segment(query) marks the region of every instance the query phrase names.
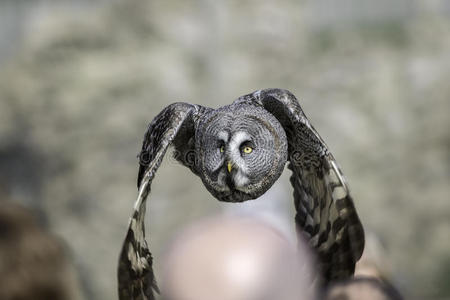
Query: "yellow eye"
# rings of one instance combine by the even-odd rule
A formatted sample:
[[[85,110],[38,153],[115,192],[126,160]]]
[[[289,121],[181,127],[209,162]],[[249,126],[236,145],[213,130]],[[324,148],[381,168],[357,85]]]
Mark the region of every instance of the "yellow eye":
[[[223,153],[225,149],[224,146],[221,146],[220,148],[220,152]]]
[[[251,147],[247,146],[246,145],[243,149],[243,152],[247,154],[251,153],[253,150]]]

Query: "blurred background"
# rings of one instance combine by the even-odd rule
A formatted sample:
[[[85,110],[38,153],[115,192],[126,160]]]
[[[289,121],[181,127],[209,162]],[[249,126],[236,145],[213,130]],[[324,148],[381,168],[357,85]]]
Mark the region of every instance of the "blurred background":
[[[0,199],[20,203],[32,209],[49,231],[63,239],[77,271],[85,299],[107,300],[117,298],[116,271],[118,255],[136,195],[137,156],[147,124],[162,108],[175,101],[185,101],[213,107],[229,104],[238,96],[263,88],[274,87],[290,89],[299,99],[311,122],[327,143],[347,176],[363,225],[379,246],[378,259],[385,273],[409,299],[450,299],[450,116],[450,2],[445,0],[420,0],[212,1],[14,0],[0,0]],[[255,213],[273,221],[293,235],[294,215],[288,169],[264,198],[242,204],[219,203],[206,191],[199,178],[167,156],[157,174],[147,206],[147,232],[155,260],[157,277],[161,267],[158,259],[175,232],[202,216],[223,211],[228,214]]]

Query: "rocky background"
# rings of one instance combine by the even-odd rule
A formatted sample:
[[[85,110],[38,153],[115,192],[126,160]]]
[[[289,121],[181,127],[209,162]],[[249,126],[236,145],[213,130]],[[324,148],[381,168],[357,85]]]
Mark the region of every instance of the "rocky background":
[[[85,299],[105,300],[116,299],[116,269],[118,254],[136,195],[137,155],[147,123],[165,106],[175,101],[186,101],[212,107],[228,104],[240,95],[262,88],[277,87],[289,89],[298,97],[311,121],[327,143],[342,167],[350,184],[361,219],[369,233],[383,250],[377,254],[384,271],[409,299],[450,299],[450,151],[450,3],[444,0],[391,0],[245,1],[173,1],[1,0],[0,5],[0,187],[3,199],[11,199],[34,209],[46,227],[65,241],[78,273]],[[175,232],[191,221],[215,212],[257,212],[277,222],[288,231],[293,232],[293,208],[287,171],[263,199],[239,205],[219,203],[209,195],[199,179],[168,156],[156,177],[148,205],[147,224],[158,273],[158,259]]]

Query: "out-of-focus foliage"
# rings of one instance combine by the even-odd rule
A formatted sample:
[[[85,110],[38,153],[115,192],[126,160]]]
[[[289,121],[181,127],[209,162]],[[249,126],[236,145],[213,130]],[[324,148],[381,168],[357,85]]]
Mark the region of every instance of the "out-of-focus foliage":
[[[449,297],[450,223],[449,183],[450,175],[449,139],[450,117],[450,6],[444,1],[313,1],[139,1],[106,1],[41,1],[6,1],[0,3],[0,10],[7,8],[22,18],[3,19],[6,25],[22,24],[19,33],[2,28],[9,38],[0,42],[1,65],[0,76],[0,186],[16,200],[38,210],[50,229],[66,241],[71,250],[88,299],[114,299],[116,295],[115,273],[118,254],[136,193],[137,154],[147,123],[166,105],[179,100],[216,107],[229,103],[237,97],[260,88],[277,87],[290,89],[300,100],[307,114],[340,163],[349,181],[362,222],[381,239],[386,248],[386,260],[391,266],[393,280],[413,299],[444,299]],[[167,157],[155,179],[148,210],[150,242],[157,262],[173,232],[199,216],[240,204],[220,204],[208,194],[199,179]],[[285,219],[293,218],[287,171],[283,183],[267,202]]]

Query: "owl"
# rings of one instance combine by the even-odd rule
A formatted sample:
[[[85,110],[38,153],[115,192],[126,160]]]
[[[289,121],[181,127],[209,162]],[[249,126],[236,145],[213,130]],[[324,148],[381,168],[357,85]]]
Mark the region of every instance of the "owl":
[[[120,300],[138,299],[153,300],[155,291],[159,293],[152,267],[152,257],[145,239],[144,221],[147,196],[150,192],[151,183],[169,146],[173,146],[175,159],[199,176],[207,190],[219,201],[240,202],[257,198],[266,192],[280,176],[287,164],[292,173],[290,180],[293,187],[293,198],[296,211],[295,220],[297,232],[304,237],[315,251],[322,282],[344,279],[353,275],[356,263],[361,256],[364,246],[364,232],[343,174],[327,146],[306,117],[298,101],[291,92],[281,89],[263,89],[240,97],[231,104],[216,109],[185,103],[173,103],[161,111],[148,126],[139,157],[138,186],[138,195],[120,255],[118,271],[119,295]]]

